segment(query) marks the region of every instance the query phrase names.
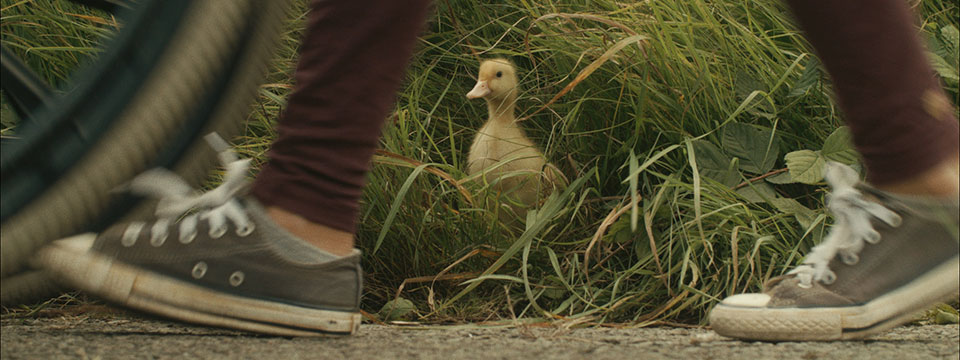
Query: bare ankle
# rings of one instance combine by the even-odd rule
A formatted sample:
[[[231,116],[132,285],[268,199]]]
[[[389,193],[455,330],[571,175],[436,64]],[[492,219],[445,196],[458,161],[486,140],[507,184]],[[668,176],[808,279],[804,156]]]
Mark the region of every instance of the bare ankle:
[[[955,196],[960,193],[960,157],[953,157],[952,159],[945,161],[939,165],[915,177],[900,182],[875,186],[879,189],[894,193],[910,195],[935,196]]]
[[[275,223],[295,236],[319,248],[338,256],[342,256],[350,254],[353,250],[354,246],[354,234],[340,230],[321,224],[312,222],[296,214],[278,207],[271,206],[266,209],[269,216]]]

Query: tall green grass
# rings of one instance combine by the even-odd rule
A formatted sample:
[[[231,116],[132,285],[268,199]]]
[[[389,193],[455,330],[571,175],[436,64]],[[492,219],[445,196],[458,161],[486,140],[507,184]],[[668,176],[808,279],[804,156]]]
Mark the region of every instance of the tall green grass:
[[[367,273],[364,308],[371,313],[398,297],[413,300],[416,318],[425,321],[497,320],[524,317],[586,322],[631,321],[641,325],[659,321],[700,322],[715,301],[734,293],[758,290],[763,281],[793,268],[830,227],[823,208],[824,185],[811,166],[827,158],[857,164],[830,93],[830,83],[784,7],[779,1],[659,1],[628,3],[609,1],[526,1],[488,2],[439,0],[423,34],[394,111],[389,117],[364,195],[357,237]],[[505,56],[517,64],[522,84],[518,112],[528,133],[572,183],[566,190],[552,195],[527,219],[525,229],[506,226],[479,203],[483,185],[469,180],[464,172],[467,147],[487,116],[485,104],[464,98],[474,83],[480,59]],[[298,3],[260,99],[253,107],[246,135],[237,140],[237,149],[261,162],[275,134],[273,128],[289,91],[306,6]],[[955,2],[928,0],[917,4],[921,28],[948,93],[957,102],[957,30],[960,10]],[[47,36],[22,36],[11,21],[36,3],[3,1],[3,43],[24,40],[26,50],[50,47]],[[33,64],[50,79],[74,68],[65,63],[52,70]],[[80,26],[88,39],[103,36],[89,24]]]
[[[588,318],[592,321],[701,321],[712,304],[728,294],[758,290],[763,281],[791,269],[826,232],[822,182],[817,177],[792,179],[783,156],[795,150],[812,150],[830,159],[856,163],[840,130],[829,142],[836,151],[828,152],[823,145],[842,123],[829,93],[829,83],[782,3],[774,1],[727,2],[691,1],[640,2],[628,5],[610,1],[485,3],[466,1],[439,1],[383,139],[383,150],[436,168],[462,180],[466,149],[486,115],[483,103],[462,97],[472,86],[480,58],[507,57],[517,64],[522,75],[519,109],[526,130],[575,185],[546,202],[522,233],[508,231],[444,179],[393,159],[377,157],[366,194],[358,239],[366,252],[365,265],[369,272],[367,299],[372,308],[399,295],[414,300],[425,319],[506,317],[515,316]],[[957,4],[925,0],[919,8],[925,34],[942,47],[938,57],[956,68],[956,53],[948,53],[950,26],[957,27]],[[546,110],[536,112],[608,51],[624,41],[630,42]],[[947,88],[956,99],[956,82],[946,77]],[[451,280],[432,280],[437,274],[458,274]],[[746,180],[777,173],[759,181]],[[473,192],[478,186],[464,182]]]
[[[16,54],[42,78],[52,83],[55,88],[68,89],[70,74],[82,64],[100,51],[99,45],[102,40],[110,36],[118,28],[118,23],[110,14],[65,1],[19,1],[5,0],[0,3],[0,28],[3,45]]]
[[[64,1],[22,1],[2,0],[0,4],[0,31],[3,45],[16,55],[42,79],[48,82],[55,91],[70,91],[70,74],[101,51],[99,45],[102,40],[110,36],[117,27],[117,21],[109,14]],[[1,123],[0,135],[6,136],[12,133],[17,122],[16,115],[4,97],[0,109]]]

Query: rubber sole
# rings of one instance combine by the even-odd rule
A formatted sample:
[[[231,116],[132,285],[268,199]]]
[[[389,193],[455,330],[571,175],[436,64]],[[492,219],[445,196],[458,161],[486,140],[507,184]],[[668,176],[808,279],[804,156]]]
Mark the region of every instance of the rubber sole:
[[[736,338],[767,341],[823,341],[861,339],[885,331],[914,319],[915,314],[938,302],[956,295],[960,287],[960,256],[956,256],[900,288],[859,306],[824,308],[776,308],[737,306],[719,303],[710,313],[710,325],[720,335]]]
[[[294,336],[347,335],[357,331],[361,322],[360,313],[313,309],[227,294],[164,276],[123,263],[89,250],[96,238],[96,234],[83,234],[56,241],[38,251],[33,261],[67,284],[117,304],[187,322],[273,335]]]

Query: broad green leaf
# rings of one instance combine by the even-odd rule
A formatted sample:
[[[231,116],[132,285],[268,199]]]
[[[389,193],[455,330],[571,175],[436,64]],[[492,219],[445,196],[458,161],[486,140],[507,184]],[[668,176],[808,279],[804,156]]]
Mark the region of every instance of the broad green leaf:
[[[755,91],[768,92],[769,88],[769,85],[757,79],[752,75],[741,69],[735,73],[735,80],[734,89],[738,98],[745,98]]]
[[[951,48],[948,43],[935,36],[930,36],[927,40],[927,47],[929,51],[941,57],[942,58],[949,59],[953,56]]]
[[[768,182],[775,184],[790,184],[798,182],[792,178],[789,172],[784,172],[779,174],[768,177],[765,180]]]
[[[937,314],[934,319],[935,323],[939,325],[953,324],[957,324],[960,320],[960,316],[947,312],[940,310],[938,310]]]
[[[842,126],[835,130],[825,141],[821,152],[824,158],[846,164],[853,164],[858,162],[858,152],[853,148],[851,140],[851,134],[848,127]]]
[[[949,64],[946,60],[931,52],[927,52],[928,59],[931,66],[947,84],[957,84],[960,80],[960,75],[955,67]]]
[[[770,120],[776,118],[777,114],[777,109],[768,96],[765,95],[764,97],[760,99],[749,108],[747,109],[747,113],[762,118]]]
[[[784,157],[792,178],[798,182],[806,184],[814,184],[820,182],[823,178],[823,168],[825,164],[824,158],[819,152],[808,150],[801,150],[788,153]]]
[[[951,305],[944,303],[938,303],[937,305],[929,309],[923,314],[923,318],[940,325],[953,324],[960,322],[960,317],[957,310]]]
[[[960,48],[960,32],[957,28],[952,25],[947,25],[940,29],[941,34],[946,41],[948,41],[953,48],[954,49]]]
[[[380,311],[379,310],[378,315],[382,321],[389,321],[410,319],[415,312],[416,308],[412,301],[401,297],[399,297],[384,304]]]
[[[725,154],[713,144],[703,140],[693,141],[693,147],[696,154],[698,169],[700,172],[701,176],[709,178],[726,186],[733,186],[739,183],[740,177],[735,168],[731,168],[731,162],[734,159]]]
[[[608,230],[606,235],[603,237],[603,241],[615,243],[624,243],[633,239],[635,230],[631,230],[630,218],[625,217],[621,217],[611,225]]]
[[[769,203],[780,211],[787,214],[793,215],[800,224],[803,229],[808,229],[816,217],[816,213],[812,210],[801,204],[796,200],[788,198],[771,198],[768,203]]]
[[[956,309],[949,305],[945,303],[939,303],[935,308],[936,314],[934,318],[935,323],[940,325],[951,324],[957,324],[960,320],[960,315]]]
[[[775,116],[776,108],[766,95],[769,93],[769,85],[764,82],[757,79],[752,75],[742,70],[736,73],[734,86],[736,94],[738,98],[749,99],[754,92],[759,92],[765,95],[761,97],[757,97],[749,102],[749,106],[743,110],[748,113],[755,116],[771,119]]]
[[[721,141],[723,150],[733,156],[740,159],[740,169],[751,173],[762,174],[772,169],[779,155],[780,144],[772,129],[734,122],[728,124],[724,127]]]
[[[758,182],[753,184],[736,190],[737,193],[750,203],[757,203],[764,202],[769,199],[772,199],[776,197],[776,193],[771,185],[762,182]]]

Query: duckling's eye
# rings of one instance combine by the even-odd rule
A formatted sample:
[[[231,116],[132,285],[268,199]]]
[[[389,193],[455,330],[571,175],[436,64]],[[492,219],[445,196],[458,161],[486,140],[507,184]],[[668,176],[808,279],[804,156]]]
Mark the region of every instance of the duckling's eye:
[[[496,75],[498,78],[502,77],[503,74],[502,71],[498,71],[496,74]]]

